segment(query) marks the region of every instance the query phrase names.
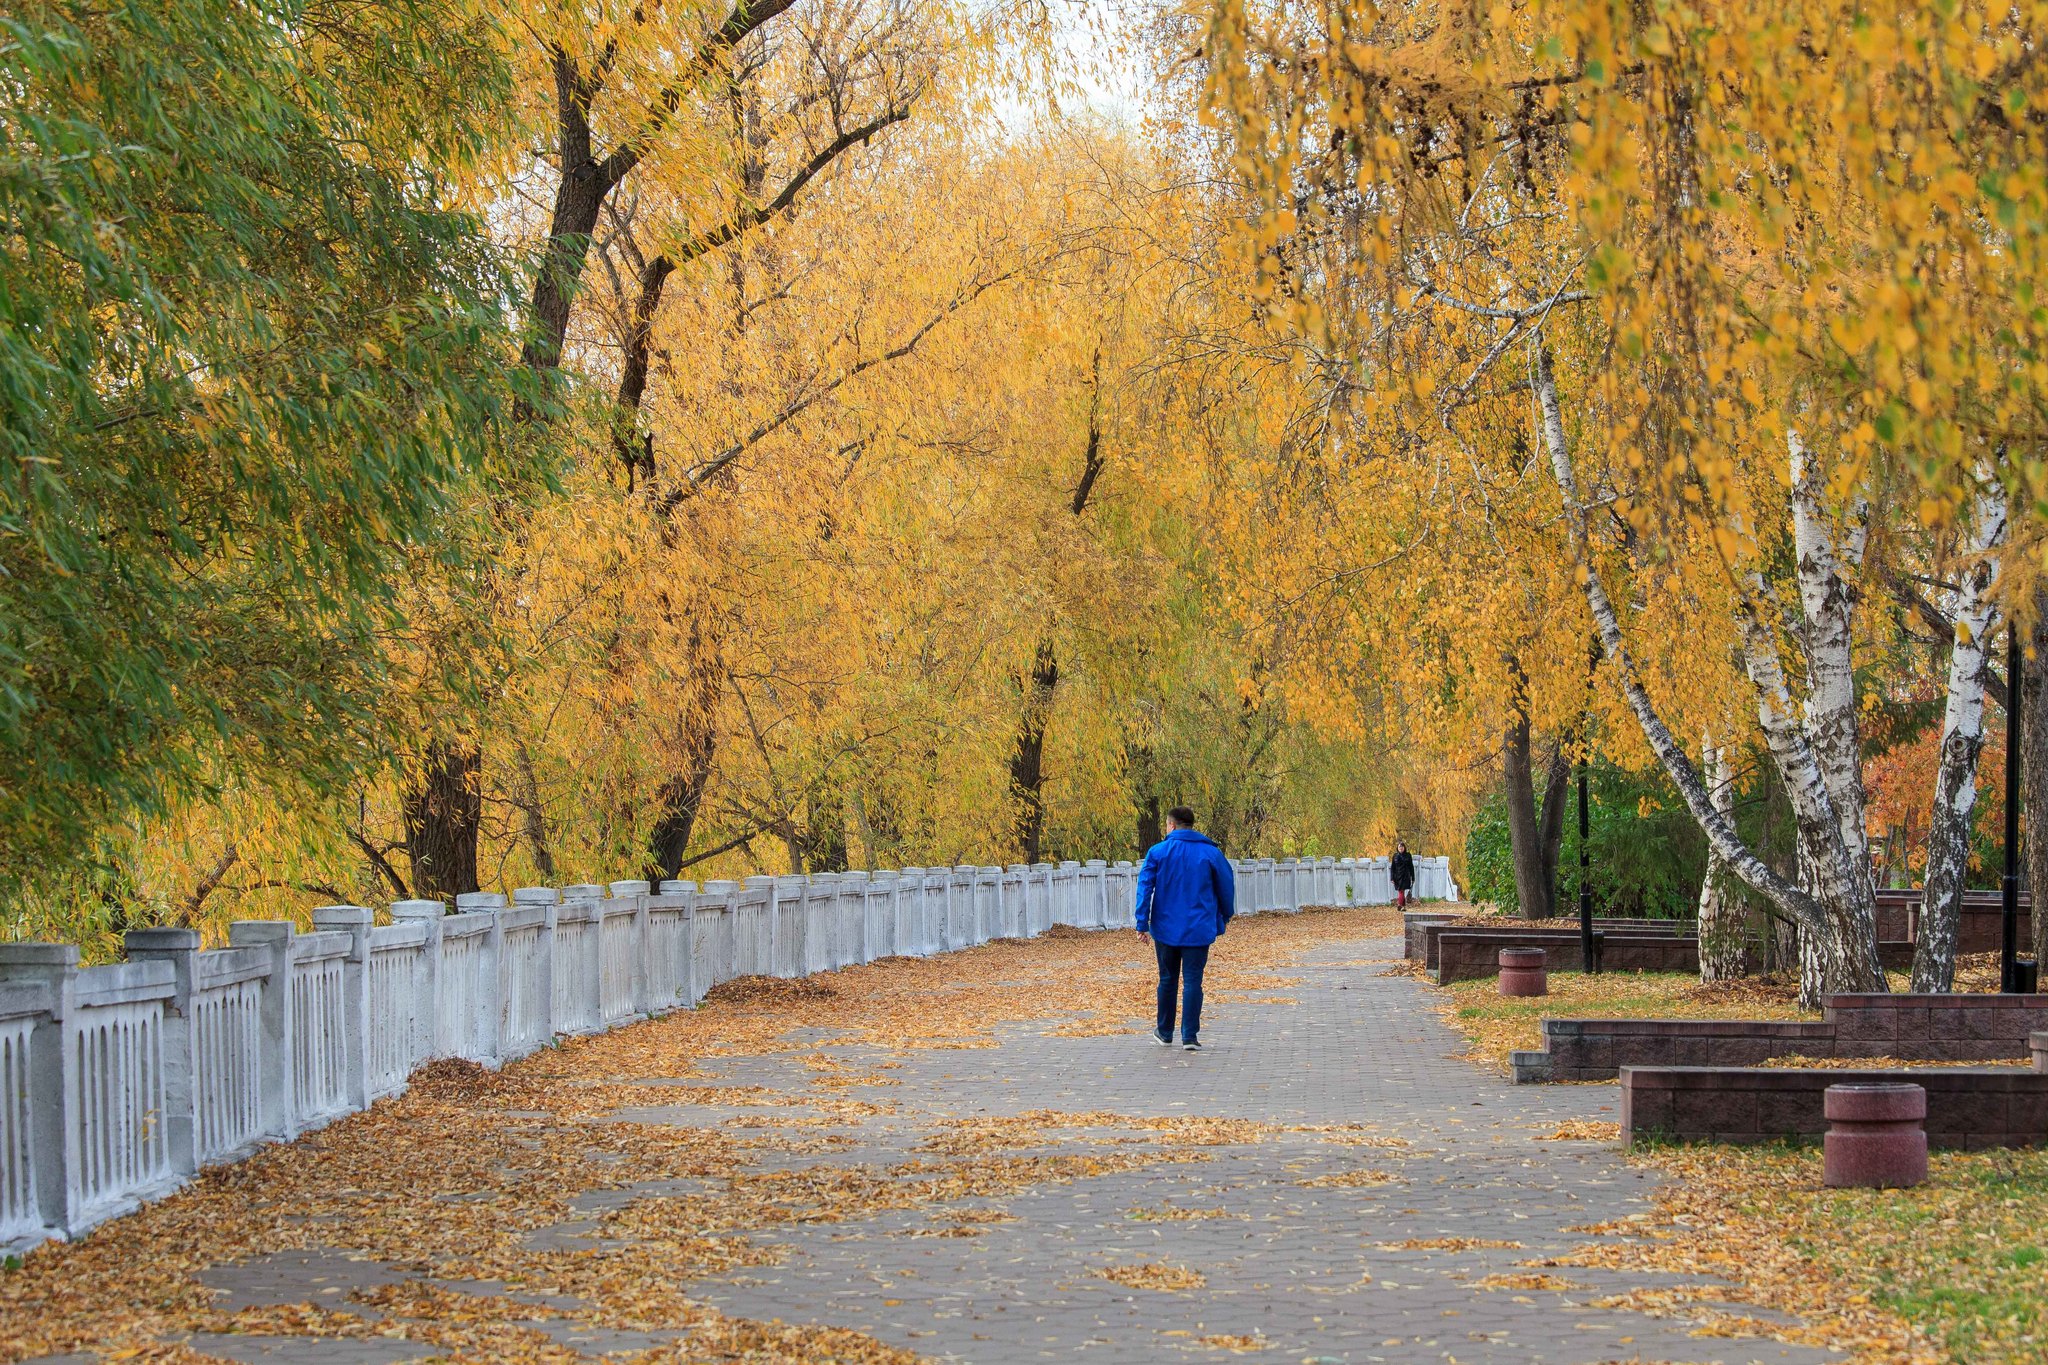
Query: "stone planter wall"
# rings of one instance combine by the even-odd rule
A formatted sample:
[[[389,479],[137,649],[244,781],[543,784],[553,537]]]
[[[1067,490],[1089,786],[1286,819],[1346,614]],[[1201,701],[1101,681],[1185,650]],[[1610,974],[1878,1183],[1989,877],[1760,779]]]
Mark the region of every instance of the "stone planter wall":
[[[1623,1137],[1740,1143],[1819,1138],[1825,1133],[1824,1096],[1829,1085],[1909,1080],[1927,1091],[1926,1133],[1931,1147],[1953,1149],[2036,1146],[2048,1141],[2048,1075],[2015,1068],[1811,1069],[1628,1066],[1621,1070]]]
[[[1578,932],[1511,930],[1477,932],[1447,929],[1430,931],[1437,944],[1435,979],[1440,985],[1496,975],[1499,950],[1512,947],[1544,948],[1550,971],[1581,971],[1581,940]],[[1698,939],[1679,934],[1605,930],[1602,968],[1611,971],[1698,972]]]
[[[1558,917],[1541,926],[1492,926],[1470,922],[1470,917],[1447,911],[1410,911],[1403,917],[1408,960],[1422,963],[1429,970],[1437,969],[1437,940],[1444,933],[1471,933],[1524,934],[1544,936],[1567,934],[1575,938],[1579,931],[1577,919],[1571,916]],[[1682,935],[1697,934],[1696,921],[1611,917],[1595,917],[1594,928],[1602,932],[1633,934]],[[1527,946],[1544,946],[1533,941]]]
[[[1791,1056],[1848,1059],[1885,1056],[1918,1061],[1981,1061],[2029,1057],[2029,1035],[2048,1028],[2048,995],[1904,995],[1844,994],[1830,997],[1822,1018],[1814,1021],[1543,1019],[1544,1050],[1512,1054],[1517,1082],[1605,1080],[1627,1067],[1750,1067],[1772,1058]]]

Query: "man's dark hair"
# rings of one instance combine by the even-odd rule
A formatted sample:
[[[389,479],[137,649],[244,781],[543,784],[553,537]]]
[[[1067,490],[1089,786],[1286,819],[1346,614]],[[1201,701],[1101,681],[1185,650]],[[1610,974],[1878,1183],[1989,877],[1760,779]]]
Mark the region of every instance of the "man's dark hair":
[[[1170,822],[1177,826],[1187,828],[1193,828],[1195,824],[1195,815],[1191,808],[1184,806],[1175,806],[1166,813]]]

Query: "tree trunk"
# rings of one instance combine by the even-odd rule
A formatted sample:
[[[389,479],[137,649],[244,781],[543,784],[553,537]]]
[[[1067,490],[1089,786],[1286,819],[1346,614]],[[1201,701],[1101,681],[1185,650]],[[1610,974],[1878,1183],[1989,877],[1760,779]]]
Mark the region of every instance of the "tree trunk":
[[[694,715],[686,717],[680,733],[678,764],[657,790],[656,800],[659,813],[649,839],[650,859],[645,877],[658,888],[660,883],[680,876],[712,772],[716,748],[716,730],[708,718],[700,721]]]
[[[847,871],[850,866],[843,801],[837,789],[826,788],[813,794],[808,803],[808,818],[805,839],[805,870],[812,873],[835,873]]]
[[[1818,1007],[1825,998],[1828,986],[1824,976],[1826,961],[1826,950],[1816,946],[1815,939],[1824,935],[1800,933],[1793,944],[1800,1003],[1809,1008]],[[1815,886],[1813,859],[1805,830],[1795,825],[1794,847],[1800,885],[1811,893]]]
[[[1550,881],[1545,865],[1544,850],[1534,799],[1530,725],[1526,709],[1526,680],[1517,662],[1510,658],[1511,692],[1511,719],[1502,745],[1502,768],[1519,915],[1530,918],[1548,918],[1554,913]]]
[[[1024,863],[1038,862],[1044,823],[1043,756],[1045,734],[1051,715],[1059,675],[1055,644],[1049,633],[1038,640],[1032,669],[1025,682],[1024,701],[1010,767],[1016,807],[1016,829]],[[1083,516],[1106,462],[1102,454],[1100,369],[1101,351],[1097,345],[1091,364],[1091,404],[1082,470],[1067,505],[1073,517]]]
[[[1790,975],[1796,963],[1800,960],[1799,929],[1795,922],[1775,917],[1767,917],[1769,940],[1774,949],[1773,970],[1780,976]]]
[[[646,263],[638,277],[638,290],[625,342],[620,381],[616,395],[613,438],[615,451],[627,474],[630,491],[636,472],[651,481],[656,473],[651,436],[643,436],[638,427],[639,411],[644,399],[651,366],[653,326],[667,278],[675,269],[667,255],[658,255]]]
[[[1798,557],[1795,576],[1804,615],[1806,690],[1802,728],[1836,821],[1843,866],[1829,871],[1830,881],[1848,873],[1849,880],[1872,889],[1852,651],[1855,592],[1847,573],[1862,565],[1868,508],[1858,498],[1839,546],[1828,522],[1821,499],[1823,476],[1796,431],[1788,434],[1794,542]]]
[[[588,255],[592,236],[609,189],[602,168],[586,159],[581,164],[568,167],[559,183],[546,247],[530,300],[530,332],[522,348],[522,362],[538,371],[552,371],[560,367],[572,304]],[[581,130],[585,150],[588,146],[588,127]],[[571,136],[565,129],[563,147],[571,145]]]
[[[1944,607],[1954,626],[1940,754],[1928,834],[1928,853],[1919,928],[1912,967],[1911,988],[1916,993],[1951,991],[1969,860],[1979,761],[1984,742],[1984,716],[1990,637],[1997,615],[1993,600],[1997,575],[1990,560],[1967,565],[1963,585],[1946,593]],[[2004,512],[1998,500],[1980,497],[1970,550],[1981,557],[2003,539]]]
[[[1155,794],[1147,794],[1137,817],[1138,854],[1140,858],[1163,838],[1163,825],[1159,797]]]
[[[647,879],[655,884],[679,877],[713,770],[717,746],[718,711],[725,684],[721,652],[702,615],[692,620],[689,632],[689,668],[679,710],[670,735],[670,772],[657,791],[657,819],[650,834]],[[675,617],[665,592],[661,598],[665,623],[674,629]]]
[[[1866,842],[1860,834],[1850,847],[1836,791],[1862,815],[1860,770],[1854,764],[1855,717],[1838,714],[1844,700],[1853,713],[1853,689],[1840,685],[1847,661],[1848,636],[1832,621],[1810,629],[1809,664],[1821,696],[1810,696],[1804,730],[1797,726],[1774,640],[1749,609],[1743,622],[1745,651],[1762,725],[1798,821],[1802,856],[1813,863],[1809,886],[1793,886],[1749,849],[1660,715],[1635,669],[1617,613],[1591,557],[1586,518],[1565,434],[1550,358],[1539,342],[1536,346],[1534,385],[1541,413],[1541,431],[1582,561],[1583,590],[1606,652],[1638,724],[1709,841],[1736,876],[1800,926],[1806,969],[1802,971],[1802,1002],[1816,1008],[1824,992],[1886,990],[1876,939],[1875,900],[1866,852],[1859,867],[1853,852]],[[1803,601],[1808,597],[1808,575],[1832,575],[1836,560],[1813,512],[1814,493],[1794,444],[1795,503],[1808,501],[1795,512]],[[1845,613],[1851,596],[1839,585],[1811,590],[1822,612]],[[1860,539],[1851,539],[1852,551],[1860,556]],[[1839,771],[1846,752],[1850,770]]]
[[[2037,963],[2048,962],[2048,824],[2044,824],[2043,838],[2034,838],[2033,819],[2038,812],[2048,819],[2048,704],[2048,624],[2048,581],[2034,589],[2031,653],[2023,662],[2022,727],[2024,732],[2022,817],[2026,821],[2024,842],[2026,887],[2030,898],[2033,954]],[[2008,680],[2009,687],[2019,680]],[[2008,733],[2008,744],[2015,741]]]
[[[1761,821],[1758,839],[1758,855],[1782,876],[1791,879],[1797,876],[1796,833],[1790,844],[1781,847],[1777,835],[1781,829],[1796,822],[1773,764],[1764,764],[1759,769]],[[1798,927],[1796,921],[1752,907],[1754,915],[1761,918],[1763,929],[1764,971],[1778,977],[1795,974],[1798,960]]]
[[[1015,832],[1023,863],[1039,862],[1044,819],[1043,766],[1044,739],[1058,680],[1057,660],[1052,640],[1042,637],[1036,647],[1032,669],[1024,681],[1024,701],[1010,765],[1011,788],[1015,807]]]
[[[1698,911],[1701,982],[1709,983],[1738,979],[1748,973],[1746,946],[1748,907],[1737,880],[1728,870],[1726,861],[1711,845]],[[1703,739],[1702,764],[1717,809],[1732,822],[1734,810],[1733,776],[1725,746],[1716,746],[1710,733]]]
[[[552,61],[558,104],[557,148],[561,172],[545,250],[533,286],[521,359],[532,370],[549,373],[559,367],[573,298],[606,193],[612,188],[605,168],[592,160],[588,110],[592,90],[573,58],[558,47]],[[437,742],[429,746],[423,772],[401,802],[415,864],[414,890],[423,898],[477,889],[482,810],[480,748],[473,744],[448,745]],[[536,413],[523,397],[516,408],[520,421],[531,421]]]
[[[514,804],[518,807],[537,871],[544,883],[552,883],[556,875],[556,868],[547,821],[529,748],[522,740],[514,744],[514,775],[517,786]]]
[[[402,809],[412,870],[412,891],[418,898],[451,901],[459,895],[478,891],[478,844],[482,815],[480,776],[481,754],[474,744],[436,740],[429,745],[423,769],[402,798]]]

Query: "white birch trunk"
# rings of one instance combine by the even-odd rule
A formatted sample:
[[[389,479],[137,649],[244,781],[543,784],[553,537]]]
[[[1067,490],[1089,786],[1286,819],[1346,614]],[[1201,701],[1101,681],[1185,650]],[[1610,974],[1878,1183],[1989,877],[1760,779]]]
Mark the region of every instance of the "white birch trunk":
[[[1698,920],[1701,982],[1708,983],[1738,979],[1748,974],[1746,939],[1748,908],[1737,879],[1728,869],[1727,860],[1710,845],[1707,869],[1699,901]],[[1733,823],[1734,798],[1732,772],[1725,746],[1716,745],[1710,732],[1703,737],[1702,762],[1714,807]]]
[[[1998,575],[1996,561],[1987,557],[2005,536],[2005,511],[1998,499],[1979,495],[1969,551],[1978,560],[1967,567],[1962,585],[1945,593],[1943,606],[1954,626],[1946,702],[1928,838],[1928,854],[1919,931],[1913,960],[1911,989],[1916,992],[1952,991],[1963,894],[1967,875],[1979,761],[1984,742],[1985,681],[1989,663],[1989,639],[1997,620],[1994,598]]]
[[[1821,499],[1820,477],[1810,461],[1797,431],[1788,433],[1794,539],[1798,558],[1796,574],[1803,610],[1802,641],[1806,658],[1805,727],[1833,808],[1846,860],[1865,881],[1870,864],[1851,645],[1856,594],[1844,571],[1861,568],[1867,534],[1867,503],[1859,496],[1851,508],[1846,534],[1838,551]]]
[[[1756,616],[1754,602],[1743,605],[1741,625],[1747,671],[1757,696],[1759,722],[1794,815],[1802,891],[1819,912],[1819,922],[1800,919],[1801,1003],[1818,1008],[1827,993],[1838,991],[1881,991],[1887,988],[1877,952],[1875,896],[1866,852],[1860,858],[1844,845],[1838,812],[1825,765],[1807,731],[1796,719],[1775,638]],[[1853,777],[1854,807],[1862,809],[1860,772]],[[1768,587],[1755,577],[1751,585],[1757,597],[1768,597]]]
[[[1648,696],[1625,644],[1618,615],[1588,554],[1581,564],[1585,594],[1608,657],[1641,728],[1713,848],[1727,860],[1728,869],[1802,929],[1802,1001],[1816,1007],[1826,992],[1886,990],[1876,946],[1874,897],[1866,857],[1860,870],[1850,865],[1837,812],[1812,744],[1794,720],[1774,644],[1752,613],[1745,614],[1745,647],[1772,758],[1785,779],[1799,827],[1801,855],[1816,866],[1810,889],[1790,885],[1745,845]],[[1587,546],[1586,525],[1550,362],[1539,341],[1535,345],[1535,389],[1541,413],[1542,434],[1562,496],[1566,515],[1583,555]],[[1860,774],[1854,775],[1852,788],[1860,794]],[[1831,553],[1815,566],[1833,565]]]

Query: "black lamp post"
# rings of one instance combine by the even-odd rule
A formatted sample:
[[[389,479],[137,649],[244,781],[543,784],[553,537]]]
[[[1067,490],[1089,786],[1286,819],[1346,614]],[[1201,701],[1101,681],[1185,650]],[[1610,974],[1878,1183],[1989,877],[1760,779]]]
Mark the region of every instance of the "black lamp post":
[[[1579,916],[1583,970],[1590,974],[1600,971],[1594,935],[1591,892],[1588,873],[1589,802],[1588,791],[1589,751],[1580,760],[1578,779],[1578,830],[1579,834],[1578,863]]]
[[[2008,620],[2007,682],[2008,696],[2005,784],[2004,863],[2002,884],[2001,991],[2011,993],[2032,989],[2033,983],[2023,982],[2019,968],[2017,936],[2018,916],[2020,784],[2020,755],[2023,739],[2023,670],[2018,625]]]

